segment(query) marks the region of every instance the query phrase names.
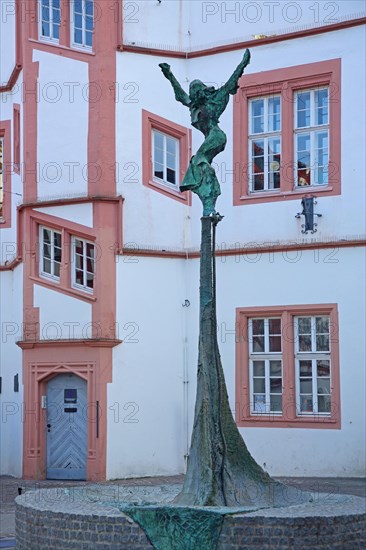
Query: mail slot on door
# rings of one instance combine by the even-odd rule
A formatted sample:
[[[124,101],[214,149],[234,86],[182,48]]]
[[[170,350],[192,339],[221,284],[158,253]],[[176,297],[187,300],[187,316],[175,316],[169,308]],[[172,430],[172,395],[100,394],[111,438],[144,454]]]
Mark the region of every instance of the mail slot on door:
[[[75,413],[77,412],[77,408],[75,407],[71,407],[67,408],[64,408],[64,412],[67,413]]]

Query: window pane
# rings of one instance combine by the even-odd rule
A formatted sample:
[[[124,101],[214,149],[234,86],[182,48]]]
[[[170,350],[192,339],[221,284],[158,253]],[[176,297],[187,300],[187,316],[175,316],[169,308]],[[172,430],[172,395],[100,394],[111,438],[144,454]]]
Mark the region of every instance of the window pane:
[[[167,149],[167,153],[173,155],[175,158],[176,152],[176,140],[172,138],[168,137],[166,139]]]
[[[313,404],[312,395],[307,395],[309,396],[300,396],[300,408],[301,412],[313,412]]]
[[[329,413],[331,410],[331,402],[330,395],[320,395],[322,396],[318,396],[318,412],[321,413]]]
[[[166,156],[167,163],[167,167],[171,169],[175,170],[176,166],[176,159],[175,155],[168,152],[167,153],[167,158]]]
[[[42,36],[47,37],[51,36],[50,35],[50,27],[49,23],[43,22],[42,25]]]
[[[312,380],[310,379],[300,379],[300,393],[303,394],[311,394],[312,392]]]
[[[50,274],[51,274],[51,261],[48,259],[44,258],[43,261],[43,272]]]
[[[254,376],[265,376],[265,365],[264,361],[254,361],[253,364],[253,372]]]
[[[309,317],[299,317],[298,320],[298,333],[301,334],[311,334],[311,318]]]
[[[329,335],[317,335],[316,338],[316,351],[329,351]]]
[[[264,190],[264,174],[256,174],[254,177],[254,191],[259,191]]]
[[[317,381],[317,389],[318,395],[320,395],[324,394],[329,395],[330,393],[330,379],[328,378],[318,378]]]
[[[154,154],[154,158],[155,162],[159,163],[159,164],[163,165],[164,161],[164,159],[163,150],[157,147],[155,147]]]
[[[329,377],[330,375],[330,364],[329,360],[317,360],[317,376],[320,377]]]
[[[61,248],[58,248],[58,247],[54,249],[54,261],[59,262],[60,264],[61,260],[62,252],[61,253]]]
[[[282,372],[281,365],[281,361],[270,361],[270,376],[281,376]]]
[[[259,100],[251,101],[252,105],[252,133],[260,133],[264,131],[264,99]]]
[[[282,410],[282,395],[271,395],[270,398],[270,410],[274,412],[281,412]]]
[[[329,317],[325,316],[323,317],[316,317],[315,324],[316,322],[316,333],[319,334],[329,334]]]
[[[76,28],[81,29],[82,29],[82,15],[80,14],[76,14],[75,17],[75,21],[74,23]]]
[[[85,34],[86,38],[86,45],[90,47],[92,47],[92,32],[88,31],[87,30]]]
[[[253,383],[254,381],[253,387],[254,385],[254,393],[264,393],[265,391],[265,379],[263,378],[254,378]]]
[[[162,134],[155,131],[153,132],[154,140],[154,146],[159,148],[163,150],[164,148],[164,137]]]
[[[93,258],[94,258],[94,245],[89,243],[86,243],[86,253],[88,257]]]
[[[310,92],[301,92],[297,94],[297,126],[298,128],[310,126]]]
[[[269,351],[272,352],[281,352],[281,336],[270,336],[269,339]]]
[[[164,169],[163,165],[157,162],[155,162],[154,165],[154,176],[160,178],[160,179],[164,179]]]
[[[280,378],[271,378],[270,381],[270,393],[282,393],[282,379]]]
[[[173,170],[169,168],[167,168],[167,181],[172,184],[176,184],[176,175],[175,170]]]
[[[60,263],[55,262],[53,268],[54,266],[54,276],[59,277],[60,277]]]
[[[302,352],[310,352],[312,349],[311,335],[299,335],[299,351]]]
[[[47,244],[44,243],[43,248],[43,256],[46,258],[51,258],[51,246]]]
[[[328,124],[328,89],[324,89],[315,91],[315,124],[317,125],[324,124]]]
[[[300,376],[312,376],[312,364],[311,360],[301,360],[300,363]]]
[[[269,334],[272,335],[280,335],[281,333],[281,319],[269,319]]]
[[[92,289],[94,285],[94,275],[89,273],[87,273],[87,284],[86,282],[87,287]]]
[[[280,131],[280,98],[278,95],[277,97],[269,98],[268,101],[268,131],[272,132],[273,131]]]
[[[82,271],[83,267],[83,263],[84,264],[83,260],[83,256],[78,255],[77,254],[75,258],[76,262],[76,268],[81,269]]]
[[[264,352],[265,348],[265,345],[264,336],[253,336],[253,352],[257,352],[256,353],[260,352]]]
[[[74,42],[77,44],[82,44],[82,31],[77,29],[75,29],[74,36]]]
[[[266,403],[265,399],[265,395],[254,395],[254,411],[256,412],[260,412],[265,413],[266,411],[266,407],[265,403]]]
[[[77,284],[83,285],[83,271],[76,269],[75,272],[75,280]]]
[[[258,335],[264,335],[264,319],[253,319],[252,322],[252,330],[253,334]]]
[[[57,24],[53,24],[53,38],[58,39],[59,37],[59,25]]]

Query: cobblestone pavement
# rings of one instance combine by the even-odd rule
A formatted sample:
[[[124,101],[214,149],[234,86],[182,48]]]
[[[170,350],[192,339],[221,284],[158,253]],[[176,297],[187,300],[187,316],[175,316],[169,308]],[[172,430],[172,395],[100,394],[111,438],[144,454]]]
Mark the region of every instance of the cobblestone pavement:
[[[86,486],[92,484],[91,482],[63,481],[56,481],[44,480],[38,481],[24,480],[8,476],[0,476],[0,500],[1,504],[0,525],[0,549],[7,548],[14,548],[15,518],[15,509],[14,500],[18,493],[18,487],[24,491],[42,488],[55,487],[80,486]],[[349,494],[366,497],[366,478],[296,478],[276,478],[290,485],[314,492],[330,494]],[[184,478],[183,474],[178,476],[125,479],[103,482],[109,485],[116,484],[129,486],[144,485],[156,485],[172,483],[182,483]]]

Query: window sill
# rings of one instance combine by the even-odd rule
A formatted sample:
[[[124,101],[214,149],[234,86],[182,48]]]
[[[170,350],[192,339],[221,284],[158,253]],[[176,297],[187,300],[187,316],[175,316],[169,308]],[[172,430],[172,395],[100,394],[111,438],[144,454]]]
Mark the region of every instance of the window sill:
[[[185,204],[191,205],[190,196],[190,192],[181,192],[167,186],[154,180],[150,179],[146,186],[155,190],[169,197],[172,197],[177,200]]]
[[[314,187],[306,187],[296,188],[290,191],[276,191],[266,192],[268,191],[251,193],[247,195],[240,196],[238,200],[234,202],[234,206],[245,204],[254,204],[263,202],[272,202],[288,200],[297,200],[307,195],[316,196],[324,195],[325,196],[341,194],[332,185],[320,188]]]
[[[52,49],[58,50],[61,55],[66,52],[73,54],[84,54],[88,56],[96,56],[92,49],[85,49],[74,47],[65,46],[55,42],[40,39],[36,40],[32,38],[28,38],[29,42],[39,45],[54,48]]]
[[[254,416],[254,415],[239,419],[237,422],[238,427],[266,427],[289,428],[306,428],[314,429],[312,428],[340,429],[341,427],[339,419],[333,417],[317,416],[296,417],[292,419],[290,419],[275,415],[261,416]]]
[[[96,302],[96,297],[86,292],[80,291],[76,289],[63,286],[59,282],[36,276],[31,276],[28,278],[35,283],[45,287],[56,291],[70,296],[76,298],[83,300],[87,302]]]

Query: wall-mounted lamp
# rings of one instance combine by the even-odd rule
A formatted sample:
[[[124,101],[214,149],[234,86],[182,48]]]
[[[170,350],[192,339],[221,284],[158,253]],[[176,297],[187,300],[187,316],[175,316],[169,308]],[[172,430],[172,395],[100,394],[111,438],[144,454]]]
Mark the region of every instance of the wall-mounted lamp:
[[[299,218],[303,215],[305,219],[305,223],[301,225],[303,234],[307,234],[310,231],[313,235],[313,233],[317,232],[317,223],[314,222],[314,216],[322,217],[322,214],[314,213],[314,207],[317,203],[312,196],[310,197],[304,197],[301,202],[302,209],[303,209],[301,213],[296,214],[295,218]]]
[[[187,298],[184,303],[183,302],[182,307],[188,307],[190,306],[190,302]]]

